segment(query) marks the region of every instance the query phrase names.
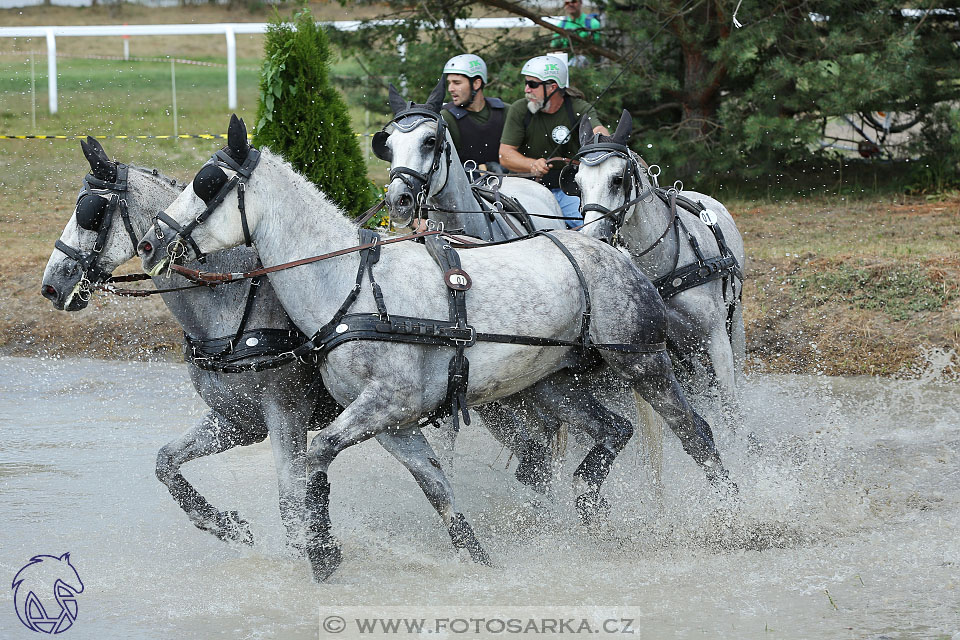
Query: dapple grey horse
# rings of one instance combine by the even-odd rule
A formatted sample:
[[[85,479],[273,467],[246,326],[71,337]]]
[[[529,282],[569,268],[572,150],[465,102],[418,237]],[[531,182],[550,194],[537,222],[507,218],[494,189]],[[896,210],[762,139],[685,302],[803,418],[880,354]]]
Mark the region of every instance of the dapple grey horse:
[[[450,229],[462,230],[463,234],[489,242],[516,238],[530,233],[517,217],[499,212],[489,203],[482,205],[462,164],[440,111],[444,95],[442,80],[433,90],[425,104],[405,102],[395,88],[390,84],[389,102],[396,118],[383,130],[375,135],[372,145],[376,156],[391,163],[390,180],[385,199],[393,220],[403,224],[413,216],[418,202],[427,205],[428,218]],[[609,410],[595,398],[595,393],[610,394],[608,389],[572,383],[570,373],[562,373],[550,393],[543,385],[537,389],[536,398],[519,396],[485,409],[485,422],[497,439],[518,453],[517,479],[538,491],[545,491],[550,481],[550,467],[545,440],[565,423],[589,434],[595,441],[603,439],[607,433],[625,430],[625,419]],[[505,176],[499,189],[502,194],[515,197],[530,215],[528,219],[533,228],[548,230],[566,229],[559,206],[549,189],[529,179]],[[650,426],[660,426],[648,404],[640,403],[644,449],[651,460],[659,460],[661,445],[658,432],[651,432]],[[456,432],[451,429],[444,433],[452,439],[447,446],[452,449]],[[590,518],[590,513],[581,513],[585,520]]]
[[[394,87],[390,84],[389,102],[396,118],[383,131],[375,135],[373,144],[375,155],[391,163],[390,181],[385,198],[392,217],[399,225],[406,225],[418,211],[418,203],[433,206],[429,218],[443,224],[447,230],[462,230],[464,235],[489,241],[498,241],[527,234],[524,226],[516,216],[499,213],[491,203],[482,204],[474,192],[440,112],[445,91],[442,79],[431,93],[425,105],[405,102]],[[536,229],[565,229],[560,208],[552,193],[544,186],[531,180],[506,176],[498,187],[501,194],[516,199],[530,215],[529,219]],[[491,180],[498,181],[499,177],[491,176]]]
[[[197,527],[228,541],[253,542],[248,523],[233,511],[218,511],[181,475],[180,466],[196,458],[263,441],[269,434],[277,469],[281,514],[290,548],[303,549],[303,509],[306,480],[305,457],[307,430],[322,429],[342,410],[324,388],[314,365],[294,362],[283,367],[256,372],[220,373],[190,364],[188,368],[193,384],[210,409],[199,424],[159,450],[156,474]],[[79,219],[93,203],[103,205],[111,196],[123,197],[134,237],[139,238],[150,225],[155,211],[170,204],[185,187],[153,170],[130,166],[127,171],[126,190],[96,189],[86,184],[74,213],[64,229],[59,241],[86,254],[96,244],[98,229]],[[235,285],[193,288],[161,294],[165,303],[187,334],[199,340],[232,336],[241,321],[251,283]],[[378,442],[408,468],[433,505],[448,504],[453,495],[445,478],[437,470],[435,454],[418,428],[378,434]],[[60,310],[77,311],[86,308],[91,277],[77,260],[55,248],[43,275],[42,292]],[[105,232],[105,241],[95,269],[104,278],[137,253],[118,212]],[[295,330],[266,279],[259,285],[247,321],[248,328]],[[92,180],[115,183],[121,165],[110,160],[94,138],[82,144],[92,172],[85,183]],[[259,258],[253,249],[239,248],[213,254],[207,259],[208,268],[243,272],[259,267]],[[181,277],[154,277],[157,288],[173,288],[191,285]]]
[[[599,352],[604,362],[643,396],[682,437],[686,449],[712,478],[731,487],[708,425],[691,409],[674,377],[670,359],[660,344],[665,337],[666,317],[662,302],[648,279],[620,251],[582,234],[560,231],[553,238],[566,248],[562,251],[547,237],[462,252],[463,269],[472,276],[469,304],[472,331],[511,335],[530,335],[574,344],[587,328],[591,345],[609,345]],[[220,196],[204,199],[188,187],[157,220],[138,246],[146,273],[157,274],[196,251],[206,252],[242,244],[248,237],[266,264],[278,265],[307,256],[318,256],[356,245],[358,229],[332,202],[270,150],[255,151],[247,144],[245,126],[234,115],[228,130],[228,146],[196,175],[221,184],[220,195],[244,181],[243,200]],[[329,466],[343,450],[378,434],[408,427],[439,407],[447,394],[450,351],[436,346],[360,339],[343,343],[325,354],[320,370],[329,393],[346,409],[312,440],[308,452],[309,475],[306,500],[307,550],[315,579],[324,580],[339,567],[342,549],[331,532]],[[281,302],[299,329],[320,339],[351,331],[345,311],[382,319],[384,303],[393,317],[445,318],[449,299],[443,279],[424,277],[439,270],[423,246],[404,241],[382,251],[377,272],[378,288],[361,286],[370,253],[354,252],[312,262],[294,270],[277,270],[269,274]],[[494,401],[518,392],[573,364],[582,355],[579,348],[480,341],[469,348],[470,385],[466,392],[467,407]],[[450,510],[443,514],[457,540],[478,561],[488,558],[463,514]],[[583,477],[588,486],[599,469],[605,475],[616,452],[597,444],[583,464]]]
[[[641,270],[655,282],[680,268],[697,262],[698,258],[690,242],[695,242],[708,259],[720,254],[716,236],[701,218],[678,205],[675,209],[681,223],[677,225],[668,205],[650,191],[654,187],[646,166],[638,155],[626,148],[632,127],[632,117],[624,110],[614,135],[609,137],[593,134],[588,119],[583,122],[579,131],[581,145],[603,143],[594,151],[588,146],[581,152],[579,169],[576,175],[584,218],[582,233],[624,246]],[[714,279],[664,298],[668,317],[668,344],[681,362],[689,365],[703,361],[708,388],[717,391],[721,405],[721,413],[730,427],[735,428],[742,424],[741,396],[745,348],[745,338],[741,298],[742,278],[734,276]],[[694,191],[679,191],[681,195],[715,213],[717,225],[742,274],[746,259],[742,237],[729,211],[714,198]],[[680,366],[677,373],[688,392],[693,368]],[[651,193],[618,215],[610,216],[605,213],[625,205],[645,192]]]

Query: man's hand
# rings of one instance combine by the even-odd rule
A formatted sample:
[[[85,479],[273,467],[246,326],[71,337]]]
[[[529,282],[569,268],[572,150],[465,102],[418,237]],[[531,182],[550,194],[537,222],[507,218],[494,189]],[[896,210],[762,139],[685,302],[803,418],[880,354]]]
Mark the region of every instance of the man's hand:
[[[539,177],[547,173],[549,169],[546,159],[538,158],[531,162],[530,172]]]

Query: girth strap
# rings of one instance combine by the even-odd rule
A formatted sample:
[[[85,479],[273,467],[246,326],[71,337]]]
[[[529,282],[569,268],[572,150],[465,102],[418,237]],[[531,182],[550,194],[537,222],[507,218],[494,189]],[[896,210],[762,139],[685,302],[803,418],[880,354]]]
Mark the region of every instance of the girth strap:
[[[449,320],[457,330],[469,329],[466,305],[466,291],[469,286],[468,276],[456,272],[462,272],[459,254],[443,240],[435,236],[425,238],[425,245],[428,252],[441,267],[448,294],[448,308]],[[447,391],[441,407],[448,407],[453,420],[454,431],[459,431],[460,413],[466,426],[471,424],[466,402],[466,394],[469,377],[469,360],[465,357],[464,350],[467,343],[463,340],[456,340],[454,344],[455,352],[449,363]],[[457,286],[451,282],[451,277],[460,277],[465,284]]]
[[[558,247],[571,264],[574,269],[580,283],[582,292],[584,296],[585,309],[581,317],[580,342],[583,349],[590,347],[589,327],[592,310],[591,305],[591,301],[588,286],[584,274],[573,256],[561,241],[556,238],[550,231],[541,231],[536,235],[542,235],[550,240]]]

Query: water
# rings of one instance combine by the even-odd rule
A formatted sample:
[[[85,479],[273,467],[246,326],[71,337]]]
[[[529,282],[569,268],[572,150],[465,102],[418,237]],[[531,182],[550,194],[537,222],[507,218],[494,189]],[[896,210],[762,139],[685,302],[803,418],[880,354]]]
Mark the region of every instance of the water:
[[[951,638],[960,632],[960,391],[956,383],[789,376],[754,376],[747,391],[748,425],[757,438],[723,437],[720,442],[745,503],[735,516],[723,508],[672,436],[666,441],[664,505],[659,517],[639,453],[632,442],[615,467],[605,491],[613,507],[609,526],[596,536],[583,532],[570,506],[569,480],[579,447],[572,435],[554,500],[539,509],[511,477],[515,464],[484,431],[466,427],[461,437],[454,480],[459,501],[500,568],[479,568],[456,557],[432,509],[404,470],[373,443],[346,452],[332,468],[334,526],[344,543],[344,564],[328,585],[312,584],[307,564],[284,553],[271,451],[267,442],[185,465],[184,474],[220,509],[236,509],[250,521],[258,542],[251,548],[233,548],[194,528],[153,475],[156,450],[194,423],[204,411],[181,366],[103,361],[0,358],[0,584],[7,584],[32,555],[69,553],[85,585],[75,625],[62,638],[318,638],[319,612],[340,606],[527,605],[531,607],[601,605],[629,612],[641,637],[832,638]],[[0,602],[0,638],[37,637],[16,619],[11,590]]]

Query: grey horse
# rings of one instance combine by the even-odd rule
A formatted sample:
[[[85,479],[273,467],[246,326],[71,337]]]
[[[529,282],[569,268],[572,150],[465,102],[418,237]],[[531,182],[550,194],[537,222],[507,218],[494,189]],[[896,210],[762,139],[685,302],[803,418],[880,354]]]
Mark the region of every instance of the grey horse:
[[[489,176],[486,192],[489,198],[495,200],[497,188],[502,195],[515,197],[528,213],[526,226],[517,216],[501,213],[489,201],[482,205],[462,164],[440,112],[445,89],[441,81],[434,89],[424,104],[405,102],[394,87],[390,86],[389,101],[396,118],[375,136],[372,145],[377,156],[391,163],[390,180],[385,199],[393,220],[403,224],[417,211],[416,203],[425,204],[429,219],[449,230],[462,230],[462,234],[490,242],[511,239],[526,235],[533,229],[546,230],[566,229],[557,201],[546,187],[531,180],[514,177]],[[546,492],[551,479],[548,441],[565,423],[588,434],[594,441],[622,440],[632,427],[626,419],[611,411],[595,398],[599,395],[608,395],[608,390],[591,382],[574,384],[569,373],[562,373],[549,385],[539,385],[535,390],[484,408],[482,415],[494,436],[518,455],[517,479],[537,491]],[[643,444],[650,459],[660,460],[661,440],[649,427],[658,426],[648,405],[641,403]],[[452,449],[456,431],[449,429],[443,433],[451,439],[446,446]],[[588,510],[579,515],[589,523],[593,516]]]
[[[632,117],[624,110],[615,132],[611,137],[594,135],[587,119],[581,125],[579,134],[582,147],[576,179],[580,194],[584,223],[582,233],[625,247],[641,270],[655,282],[670,280],[679,268],[698,263],[698,256],[693,247],[694,242],[706,259],[716,258],[720,252],[717,238],[703,219],[679,206],[675,207],[679,223],[674,218],[667,203],[652,192],[654,186],[647,166],[638,155],[626,147],[632,128]],[[678,366],[678,375],[689,392],[696,361],[703,362],[707,388],[716,390],[721,404],[721,413],[730,428],[742,425],[741,389],[743,382],[745,339],[741,296],[745,258],[742,236],[728,210],[714,198],[697,192],[674,190],[676,194],[702,206],[709,211],[702,216],[709,220],[712,212],[723,239],[737,263],[739,274],[716,278],[670,295],[664,294],[668,319],[668,344],[680,362],[689,366]],[[633,200],[637,202],[615,215],[608,214]]]
[[[463,252],[462,268],[472,276],[469,303],[472,331],[511,335],[528,335],[575,344],[587,329],[592,344],[608,346],[598,354],[680,434],[685,448],[713,479],[730,485],[707,423],[692,410],[675,379],[669,357],[660,344],[665,337],[666,316],[663,304],[649,280],[618,250],[582,234],[559,231],[553,236]],[[278,265],[307,256],[318,256],[356,245],[358,228],[314,186],[266,149],[258,152],[247,144],[244,124],[233,116],[228,131],[228,146],[198,173],[192,189],[188,188],[158,218],[137,246],[146,272],[157,275],[191,254],[239,245],[249,238],[266,264]],[[309,475],[306,495],[307,549],[315,580],[326,580],[341,563],[340,544],[331,532],[329,466],[343,450],[381,433],[405,429],[439,407],[447,394],[450,350],[422,344],[362,339],[344,342],[324,355],[320,369],[325,385],[344,411],[312,440],[308,452]],[[393,245],[379,256],[377,288],[360,285],[371,268],[369,253],[354,252],[269,274],[278,297],[298,328],[321,341],[351,331],[348,309],[365,318],[380,317],[389,333],[398,326],[383,320],[385,303],[392,317],[443,318],[449,309],[444,280],[423,277],[438,270],[424,248],[410,241]],[[578,362],[583,350],[570,346],[543,346],[481,341],[470,347],[470,385],[465,394],[466,407],[487,403],[521,391]],[[448,507],[443,517],[475,559],[487,557],[465,517]],[[196,190],[201,176],[231,189],[244,179],[244,199],[200,197]],[[609,469],[611,451],[598,445],[588,455],[583,479],[589,484],[591,474]],[[587,295],[592,304],[587,316]]]
[[[385,198],[392,217],[399,225],[406,225],[418,211],[418,205],[428,204],[431,208],[429,219],[445,224],[445,228],[461,230],[465,235],[490,241],[499,241],[528,233],[518,216],[501,214],[491,202],[482,203],[475,193],[440,113],[445,89],[441,79],[424,104],[405,102],[395,88],[390,84],[389,102],[396,118],[374,137],[373,148],[376,155],[391,164],[390,179]],[[493,185],[504,196],[515,198],[530,215],[528,219],[534,229],[565,229],[560,208],[551,192],[541,184],[524,178],[490,176],[487,191],[494,198]]]
[[[306,481],[305,457],[307,430],[322,429],[342,410],[325,389],[314,365],[294,362],[283,367],[256,372],[222,373],[189,364],[189,373],[195,387],[210,409],[197,425],[159,450],[156,474],[197,527],[225,540],[251,543],[253,539],[248,523],[234,511],[218,511],[181,475],[180,466],[196,458],[263,441],[269,434],[278,474],[280,509],[290,549],[303,549],[303,509]],[[53,251],[43,275],[42,292],[60,310],[77,311],[86,307],[92,285],[110,275],[119,266],[136,255],[134,242],[147,230],[157,209],[168,206],[185,187],[155,171],[112,162],[97,141],[90,137],[82,146],[91,168],[77,206],[59,239],[66,251],[79,250],[81,261],[58,248]],[[248,303],[251,283],[237,285],[191,288],[162,294],[164,301],[185,332],[199,341],[234,335]],[[378,434],[380,444],[406,466],[433,504],[449,504],[453,496],[446,479],[437,470],[437,457],[418,428]],[[259,283],[245,324],[252,329],[293,332],[299,335],[280,305],[268,280]],[[229,271],[245,271],[260,267],[256,251],[242,247],[209,255],[207,267]],[[90,220],[92,208],[108,206],[114,196],[126,206],[130,230],[126,230],[119,211],[109,220]],[[191,285],[185,279],[175,276],[153,278],[158,288],[174,288]],[[89,256],[102,230],[102,250],[92,269],[81,263],[84,256]],[[125,175],[125,185],[117,185],[118,174]]]

